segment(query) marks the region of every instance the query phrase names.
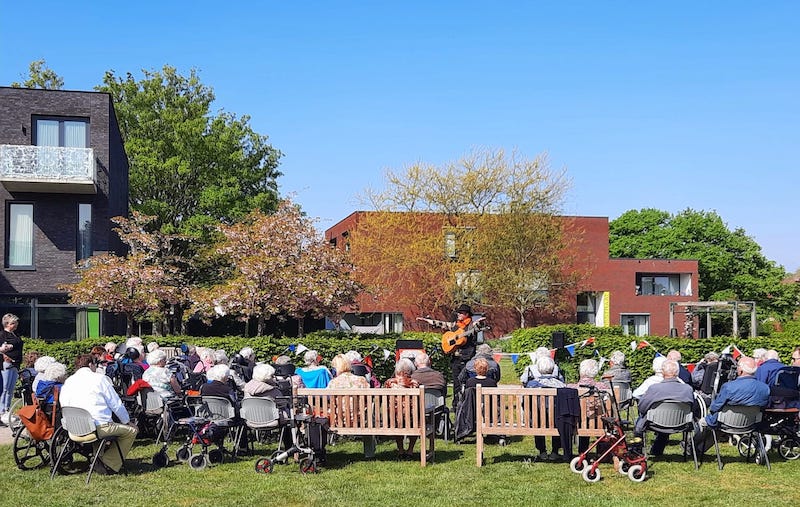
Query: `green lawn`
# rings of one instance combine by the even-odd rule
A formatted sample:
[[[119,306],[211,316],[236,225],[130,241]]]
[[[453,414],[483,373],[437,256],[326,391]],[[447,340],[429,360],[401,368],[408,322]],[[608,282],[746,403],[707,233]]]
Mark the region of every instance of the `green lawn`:
[[[150,505],[218,506],[233,505],[304,505],[317,506],[402,505],[447,506],[463,504],[490,505],[596,506],[601,505],[665,505],[675,500],[682,505],[725,505],[746,499],[747,503],[761,506],[796,505],[800,498],[800,462],[786,462],[772,452],[773,469],[746,462],[730,446],[724,445],[725,469],[719,472],[709,453],[699,472],[695,472],[692,463],[681,461],[678,445],[670,445],[665,457],[651,461],[648,479],[643,483],[634,483],[615,473],[610,465],[601,466],[603,478],[598,484],[587,484],[565,464],[531,462],[533,440],[515,439],[506,447],[488,446],[486,467],[475,467],[475,448],[474,443],[456,444],[437,441],[436,462],[424,469],[416,462],[396,462],[393,441],[380,441],[376,460],[364,460],[359,441],[342,442],[328,449],[329,461],[319,474],[303,476],[296,465],[279,465],[270,476],[254,472],[255,456],[197,471],[174,461],[175,443],[169,450],[174,462],[168,468],[153,470],[149,462],[157,447],[144,441],[135,447],[129,460],[130,476],[95,476],[88,487],[84,485],[85,473],[49,479],[48,470],[18,471],[14,464],[10,446],[0,447],[0,475],[5,483],[2,505],[67,506],[120,504],[125,506]],[[266,455],[273,447],[261,447]]]

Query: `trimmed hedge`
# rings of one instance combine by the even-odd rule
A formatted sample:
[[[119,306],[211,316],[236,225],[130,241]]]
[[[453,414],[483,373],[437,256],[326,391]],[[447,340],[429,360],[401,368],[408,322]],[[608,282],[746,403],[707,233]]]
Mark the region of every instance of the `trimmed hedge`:
[[[594,336],[595,342],[582,348],[576,346],[574,358],[565,349],[558,349],[556,359],[568,382],[578,381],[577,369],[581,360],[589,358],[609,357],[614,350],[623,350],[635,384],[652,374],[652,361],[657,351],[665,355],[671,349],[680,350],[684,363],[698,362],[709,350],[719,352],[730,344],[735,344],[744,354],[750,354],[753,349],[760,347],[777,350],[786,363],[790,360],[792,350],[800,344],[800,322],[786,324],[783,332],[774,332],[768,337],[742,338],[720,337],[694,339],[651,336],[645,337],[624,336],[621,327],[595,327],[590,324],[541,326],[516,330],[508,340],[495,340],[491,344],[494,348],[520,355],[515,368],[519,376],[530,361],[528,354],[541,346],[551,348],[552,333],[558,330],[565,333],[565,344],[572,344]],[[271,361],[273,357],[284,354],[289,355],[298,366],[302,365],[302,356],[291,352],[289,347],[301,344],[309,349],[316,349],[327,363],[337,354],[355,349],[363,355],[372,355],[375,373],[382,380],[393,376],[395,342],[399,339],[423,341],[425,349],[431,358],[433,368],[443,372],[448,379],[450,375],[449,357],[443,354],[440,345],[441,336],[437,333],[410,332],[402,334],[354,334],[330,331],[317,331],[300,338],[272,337],[217,337],[205,338],[182,336],[143,337],[144,342],[156,341],[163,346],[179,346],[184,343],[224,350],[231,356],[247,345],[255,351],[257,360]],[[76,355],[87,352],[95,345],[104,345],[107,341],[124,342],[124,336],[105,337],[100,343],[90,340],[48,343],[40,340],[25,339],[25,351],[35,350],[54,357],[63,362],[71,369]],[[631,350],[631,341],[637,344],[644,339],[652,346],[635,350]],[[393,352],[387,360],[383,359],[383,349]]]

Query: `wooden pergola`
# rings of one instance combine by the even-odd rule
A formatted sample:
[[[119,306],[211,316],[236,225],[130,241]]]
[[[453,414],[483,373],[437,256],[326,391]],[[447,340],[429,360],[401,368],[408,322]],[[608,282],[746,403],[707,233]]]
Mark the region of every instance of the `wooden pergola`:
[[[757,333],[756,306],[755,301],[709,301],[707,302],[676,302],[670,303],[670,316],[669,320],[670,330],[675,329],[674,322],[675,312],[694,315],[705,313],[706,317],[706,323],[707,337],[711,338],[711,315],[714,313],[728,313],[732,314],[733,322],[733,336],[739,336],[739,313],[743,311],[750,311],[750,332],[749,337],[755,337]]]

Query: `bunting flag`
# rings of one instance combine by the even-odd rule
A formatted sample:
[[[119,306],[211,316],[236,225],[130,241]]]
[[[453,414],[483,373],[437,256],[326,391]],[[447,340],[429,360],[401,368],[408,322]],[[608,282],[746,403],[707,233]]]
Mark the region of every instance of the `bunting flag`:
[[[595,341],[595,337],[592,336],[587,339],[583,340],[582,345],[581,343],[581,348],[585,347],[586,345],[593,344]]]
[[[519,358],[519,354],[515,354],[513,353],[510,355],[512,363],[515,365],[518,363]]]
[[[567,345],[564,347],[570,355],[572,357],[574,357],[575,353],[575,344],[569,344],[571,345]]]
[[[646,347],[648,347],[651,345],[645,340],[641,340],[638,344],[636,348],[638,350],[640,350]]]
[[[301,344],[298,344],[296,347],[295,352],[297,355],[302,354],[310,349]]]
[[[637,348],[637,342],[635,341],[631,341],[630,343],[630,347],[632,351],[635,351]]]
[[[296,348],[295,344],[291,344],[286,348],[290,351],[294,353]]]
[[[664,357],[660,352],[656,351],[655,353],[655,357]]]
[[[727,355],[731,354],[731,350],[733,346],[731,343],[730,345],[723,349],[721,352],[722,355]]]
[[[494,353],[493,356],[494,361],[499,363],[502,357],[502,354],[498,353]]]
[[[739,357],[743,355],[741,351],[734,345],[733,348],[733,357],[736,361]]]
[[[696,365],[696,363],[690,363],[685,366],[687,370],[691,373],[693,373],[695,369]]]
[[[364,357],[364,362],[368,367],[372,369],[374,367],[373,362],[371,355],[368,355]]]
[[[387,350],[388,349],[383,349],[383,351],[384,361],[388,360],[388,358],[392,355],[391,351]]]
[[[532,363],[535,363],[537,361],[537,357],[535,353],[536,352],[529,352],[528,354],[530,359]]]
[[[557,349],[550,349],[549,351],[551,358],[551,359],[555,360],[556,350]]]
[[[599,358],[598,367],[598,371],[602,370],[603,364],[605,363],[606,359],[605,357],[600,356]]]

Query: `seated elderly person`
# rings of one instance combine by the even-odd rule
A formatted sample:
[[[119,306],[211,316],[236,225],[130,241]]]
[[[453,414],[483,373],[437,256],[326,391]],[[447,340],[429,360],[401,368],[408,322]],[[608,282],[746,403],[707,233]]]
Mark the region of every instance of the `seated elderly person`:
[[[538,358],[545,357],[552,359],[549,348],[544,347],[540,347],[535,350],[534,355],[535,359],[532,362],[524,371],[520,377],[520,381],[522,385],[527,387],[527,383],[531,380],[534,380],[540,378],[541,374],[537,366],[538,362]],[[555,377],[563,380],[558,367],[554,362],[554,369],[551,375]]]
[[[709,366],[718,362],[719,360],[719,355],[715,352],[710,352],[705,354],[704,358],[697,363],[691,375],[692,379],[692,384],[695,389],[701,389],[704,382],[704,377],[709,368]]]
[[[635,436],[641,437],[646,429],[647,423],[646,415],[649,409],[658,403],[665,401],[671,401],[690,404],[693,410],[698,406],[694,396],[694,392],[691,386],[683,382],[678,378],[679,366],[675,360],[666,360],[662,365],[661,369],[663,378],[661,382],[651,385],[639,400],[638,405],[639,416],[636,421],[634,431]],[[661,456],[669,439],[669,435],[665,433],[657,433],[649,453],[654,456]]]
[[[296,372],[297,368],[292,362],[291,358],[286,355],[281,355],[275,359],[274,364],[275,372],[275,376],[279,381],[284,380],[289,380],[292,388],[303,388],[305,385],[301,377]],[[286,393],[285,391],[284,395],[288,395],[292,392]]]
[[[244,389],[244,398],[257,397],[264,397],[275,398],[281,396],[281,391],[273,382],[273,378],[276,370],[269,364],[257,364],[253,369],[253,374],[252,379],[245,384]]]
[[[169,399],[175,396],[179,396],[183,393],[180,384],[173,374],[173,372],[166,368],[167,356],[165,352],[158,348],[147,354],[147,360],[150,366],[144,373],[142,379],[149,384],[154,391],[163,399]]]
[[[252,379],[253,369],[256,365],[255,358],[255,353],[251,347],[243,347],[238,354],[235,354],[233,358],[229,363],[233,371],[237,373],[245,383]]]
[[[197,347],[197,353],[200,360],[195,365],[192,371],[195,373],[201,373],[206,372],[212,368],[216,363],[215,351],[212,349],[204,347]]]
[[[228,399],[235,405],[238,399],[236,391],[230,381],[230,370],[228,366],[223,364],[219,364],[212,367],[206,374],[207,382],[202,385],[200,389],[201,396],[210,396],[223,397]]]
[[[67,376],[66,366],[60,362],[55,362],[48,365],[44,372],[40,381],[38,382],[35,394],[37,398],[43,400],[45,404],[51,404],[55,401],[54,396],[56,390],[61,388]]]
[[[678,378],[686,384],[691,385],[692,380],[691,378],[691,374],[681,363],[682,358],[682,354],[677,350],[672,349],[668,352],[667,356],[666,356],[668,360],[672,360],[677,362],[679,366]]]
[[[370,388],[369,383],[365,377],[356,375],[351,372],[351,364],[345,355],[339,354],[331,361],[331,365],[337,375],[330,380],[327,386],[329,388],[342,388],[346,389],[353,388]]]
[[[387,379],[383,386],[386,388],[396,389],[409,388],[419,388],[419,383],[410,376],[416,370],[413,364],[408,358],[401,358],[397,361],[394,372],[395,376]],[[410,459],[413,454],[413,449],[417,440],[417,436],[408,436],[408,448],[404,448],[404,441],[405,437],[401,436],[395,436],[399,459]]]
[[[468,378],[464,384],[466,389],[480,385],[483,387],[497,387],[497,380],[489,376],[490,370],[490,366],[488,362],[485,358],[479,358],[474,362],[475,376]]]
[[[536,369],[539,374],[539,378],[533,378],[526,383],[525,387],[530,388],[559,388],[566,387],[565,383],[554,374],[555,370],[555,362],[548,355],[537,358]],[[561,446],[560,437],[556,436],[551,437],[551,453],[548,455],[546,451],[546,442],[544,436],[534,436],[535,446],[539,453],[539,460],[561,461],[561,457],[558,452]]]
[[[625,355],[621,350],[616,350],[611,353],[609,360],[610,367],[606,370],[602,376],[602,379],[614,382],[624,382],[630,385],[631,381],[631,373],[625,364]]]
[[[371,387],[381,387],[381,384],[379,380],[373,373],[373,369],[371,365],[367,363],[359,352],[354,350],[351,350],[344,354],[351,364],[351,370],[354,374],[364,376],[367,380]]]
[[[416,368],[412,375],[412,379],[416,380],[420,385],[426,388],[434,389],[439,391],[446,396],[447,387],[447,383],[443,373],[435,370],[431,367],[431,359],[427,353],[422,352],[415,355],[414,361]]]
[[[38,387],[38,383],[43,379],[45,370],[52,364],[58,362],[55,358],[51,356],[41,356],[36,360],[34,364],[34,368],[37,373],[33,380],[32,387],[34,394]]]
[[[467,362],[465,367],[460,374],[460,378],[462,385],[468,378],[476,376],[475,361],[480,358],[485,359],[490,367],[486,376],[496,381],[499,381],[501,376],[500,365],[494,360],[492,350],[490,345],[484,343],[477,346],[475,356]]]
[[[303,381],[306,387],[311,388],[326,388],[332,377],[331,374],[327,368],[319,364],[319,353],[315,350],[307,350],[304,355],[304,360],[305,366],[296,371]]]
[[[609,386],[606,382],[594,380],[599,370],[599,366],[596,360],[592,359],[584,359],[579,365],[579,379],[577,383],[567,385],[567,387],[575,388],[592,386],[602,390],[608,390]]]
[[[97,365],[95,359],[89,354],[82,354],[76,360],[76,372],[65,380],[60,392],[59,400],[62,407],[66,406],[82,408],[89,412],[97,426],[96,430],[99,437],[116,436],[123,460],[130,451],[138,430],[133,426],[129,425],[130,417],[119,396],[114,389],[110,379],[106,376],[97,374],[95,370]],[[123,464],[117,452],[103,452],[94,472],[101,474],[114,474],[120,471]],[[113,422],[112,413],[117,417],[120,423]]]
[[[757,380],[754,375],[757,369],[756,361],[752,358],[742,356],[737,362],[737,378],[722,385],[718,394],[709,407],[709,413],[704,419],[700,419],[695,435],[695,444],[699,452],[704,453],[709,447],[711,434],[708,428],[716,428],[719,411],[726,405],[739,406],[751,406],[766,407],[769,402],[770,388],[764,383]]]
[[[651,385],[661,382],[663,378],[662,370],[663,364],[666,360],[666,357],[659,355],[653,359],[652,366],[653,374],[642,382],[642,384],[633,391],[632,396],[638,400],[643,396]]]
[[[769,349],[764,356],[764,362],[760,365],[758,367],[755,374],[756,379],[768,385],[772,385],[773,384],[778,371],[786,366],[782,363],[780,361],[779,353],[773,349]]]

